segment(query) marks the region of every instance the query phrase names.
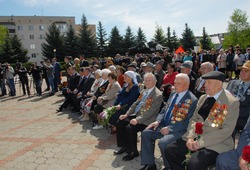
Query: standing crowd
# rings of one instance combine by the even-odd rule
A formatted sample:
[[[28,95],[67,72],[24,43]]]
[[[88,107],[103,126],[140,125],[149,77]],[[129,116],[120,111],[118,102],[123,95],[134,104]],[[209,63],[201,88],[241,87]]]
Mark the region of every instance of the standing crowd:
[[[157,169],[154,156],[155,144],[159,147],[163,161],[163,169],[181,169],[200,170],[215,166],[217,170],[236,169],[248,169],[249,163],[241,157],[244,147],[250,145],[250,48],[246,48],[246,54],[239,46],[231,47],[226,50],[221,49],[217,51],[213,50],[208,51],[202,50],[198,54],[187,51],[182,53],[168,53],[165,49],[162,53],[157,52],[150,55],[138,54],[133,58],[117,55],[113,58],[87,60],[81,55],[73,60],[71,56],[66,56],[64,60],[66,64],[67,81],[62,89],[62,93],[65,99],[56,112],[62,112],[70,107],[74,113],[79,114],[79,121],[93,121],[93,130],[104,129],[102,114],[105,110],[112,109],[113,113],[108,117],[108,124],[112,134],[116,135],[118,150],[113,153],[119,155],[126,153],[123,157],[123,161],[129,161],[141,155],[141,170],[153,170]],[[13,85],[14,74],[18,73],[23,89],[23,93],[30,95],[29,85],[24,75],[31,74],[35,83],[37,94],[41,96],[41,77],[39,73],[42,69],[34,64],[29,72],[21,64],[17,72],[7,64],[4,70],[1,66],[1,87],[3,96],[3,88],[6,78],[11,96],[16,94]],[[47,72],[48,90],[51,90],[50,95],[54,95],[60,83],[60,63],[57,68],[55,57],[50,64],[50,60],[40,63]],[[137,147],[138,132],[141,132],[141,150],[140,154]],[[235,148],[235,139],[237,132],[241,135],[238,142],[237,148]],[[229,81],[227,88],[223,89],[223,82]]]

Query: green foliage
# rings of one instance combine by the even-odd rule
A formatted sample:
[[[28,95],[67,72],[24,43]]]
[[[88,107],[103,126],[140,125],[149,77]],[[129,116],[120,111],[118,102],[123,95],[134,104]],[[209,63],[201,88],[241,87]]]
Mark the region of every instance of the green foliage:
[[[201,45],[202,45],[202,49],[209,50],[214,47],[213,46],[213,45],[210,38],[206,32],[205,29],[205,27],[203,27],[203,32],[202,37],[200,41]]]
[[[161,26],[157,25],[156,28],[155,33],[152,40],[160,44],[165,45],[166,45],[166,38],[164,34],[164,31]]]
[[[175,30],[173,30],[172,40],[172,44],[173,50],[175,50],[180,46],[180,42],[175,32]]]
[[[91,31],[90,29],[89,31],[87,19],[85,15],[83,14],[81,22],[81,27],[79,33],[79,52],[85,55],[85,57],[95,56],[97,52],[96,49],[96,41],[94,36]]]
[[[28,61],[29,59],[28,55],[27,57],[28,51],[28,50],[23,48],[21,41],[16,34],[15,34],[11,40],[12,47],[13,53],[11,62],[16,62],[18,61],[24,63]]]
[[[63,59],[65,55],[63,45],[63,39],[64,39],[63,35],[61,35],[59,28],[57,28],[55,23],[53,23],[49,26],[47,34],[46,35],[45,39],[46,43],[43,43],[41,44],[42,48],[42,53],[46,58],[51,60],[54,56],[54,49],[56,49],[56,56],[58,60],[59,61],[63,61]]]
[[[193,31],[189,28],[187,22],[185,25],[185,29],[182,34],[182,36],[181,43],[183,47],[185,50],[189,50],[194,48],[195,45],[196,47],[196,42],[195,37]]]
[[[107,46],[107,41],[108,39],[106,38],[107,34],[104,28],[103,27],[102,23],[99,21],[97,29],[97,49],[99,56],[102,56],[106,54]]]
[[[64,39],[64,47],[65,55],[70,56],[77,57],[79,54],[78,49],[79,51],[78,44],[78,37],[76,35],[75,30],[72,25],[70,25],[67,30],[66,35]]]
[[[137,45],[141,42],[146,42],[147,41],[146,38],[145,34],[139,26],[138,32],[137,30],[137,35],[135,41]]]
[[[4,44],[5,38],[8,32],[8,29],[4,26],[0,25],[0,46],[2,46]]]
[[[111,33],[109,39],[108,54],[109,56],[113,56],[117,54],[117,53],[121,53],[123,48],[122,46],[123,44],[123,39],[119,32],[119,31],[116,26],[113,29],[112,27]]]
[[[245,48],[250,45],[250,27],[248,21],[247,22],[248,17],[246,12],[239,9],[235,9],[230,19],[228,26],[228,30],[229,34],[224,37],[223,46],[225,48],[226,48],[231,45],[235,46],[236,45],[240,45],[241,48]]]
[[[124,46],[124,51],[126,51],[130,48],[134,46],[135,46],[135,38],[129,25],[126,30],[126,33],[124,37],[124,43],[123,48]]]
[[[171,30],[169,26],[167,29],[166,44],[167,48],[168,47],[170,51],[172,51],[178,48],[180,43],[179,42],[179,41],[176,35],[175,31],[173,31],[173,35],[171,35]]]

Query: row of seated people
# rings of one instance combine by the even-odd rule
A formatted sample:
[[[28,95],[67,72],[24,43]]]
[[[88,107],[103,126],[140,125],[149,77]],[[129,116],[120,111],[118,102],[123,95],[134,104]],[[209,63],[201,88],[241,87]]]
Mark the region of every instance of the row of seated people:
[[[76,103],[87,100],[83,105],[85,106],[91,103],[90,108],[85,110],[94,110],[98,115],[103,109],[114,105],[117,111],[111,118],[109,123],[117,128],[117,146],[121,148],[113,153],[118,155],[127,152],[123,159],[125,161],[131,160],[140,155],[137,149],[137,132],[141,131],[141,164],[145,166],[141,169],[156,169],[154,157],[154,147],[156,139],[159,139],[158,144],[163,160],[165,169],[183,169],[186,167],[189,169],[205,169],[216,162],[216,158],[220,153],[219,160],[224,160],[222,152],[226,152],[234,148],[234,143],[232,135],[235,128],[242,130],[246,122],[249,115],[249,110],[240,109],[249,102],[250,62],[246,62],[242,68],[241,75],[241,81],[246,83],[229,82],[228,89],[234,87],[232,91],[236,98],[228,91],[223,88],[224,74],[217,71],[211,71],[205,74],[201,77],[204,82],[205,92],[198,100],[189,89],[190,85],[190,78],[185,74],[181,73],[176,75],[174,83],[174,92],[172,92],[165,106],[161,110],[162,98],[162,92],[155,86],[157,81],[156,77],[151,73],[144,74],[144,83],[145,89],[140,91],[136,78],[136,74],[132,71],[125,72],[124,77],[125,84],[122,89],[116,80],[116,76],[108,71],[102,70],[102,80],[95,92],[92,91],[92,95],[87,92],[85,94],[81,91],[80,96],[74,91],[80,83],[79,77],[77,86],[71,88],[71,82],[68,89],[65,93],[66,99],[63,105],[59,109],[59,111],[70,103],[71,99]],[[197,136],[195,129],[197,123],[203,123],[203,133]],[[85,68],[82,74],[85,84],[91,75],[89,70]],[[191,157],[184,163],[186,154],[190,151],[192,152]],[[100,129],[100,116],[98,122],[94,129]],[[114,96],[110,100],[106,98],[108,93]],[[218,164],[222,170],[223,164]],[[238,88],[242,83],[245,86]],[[93,78],[93,82],[99,80]],[[71,75],[76,73],[67,72]],[[91,88],[95,87],[94,82]],[[89,87],[89,91],[94,90]],[[66,102],[68,97],[70,102]],[[111,101],[109,105],[104,106]],[[243,93],[238,91],[243,90]]]

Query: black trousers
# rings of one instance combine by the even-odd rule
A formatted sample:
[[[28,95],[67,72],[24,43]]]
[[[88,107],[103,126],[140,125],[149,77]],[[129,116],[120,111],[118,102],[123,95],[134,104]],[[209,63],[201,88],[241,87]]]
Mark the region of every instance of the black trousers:
[[[170,164],[174,170],[184,170],[185,168],[185,163],[182,162],[186,159],[185,155],[188,153],[188,149],[186,146],[186,141],[182,140],[183,139],[178,139],[178,140],[168,145],[165,152],[167,158]],[[191,158],[189,160],[186,164],[188,170],[207,170],[207,166],[208,167],[211,165],[215,164],[218,153],[212,150],[206,149],[207,148],[202,148],[197,151],[191,154]]]
[[[127,149],[127,153],[137,152],[137,134],[139,131],[143,131],[147,126],[143,124],[132,125],[128,122],[135,117],[131,117],[128,119],[122,120],[118,120],[117,125],[117,131],[116,135],[117,139],[117,146],[120,147],[126,147]]]

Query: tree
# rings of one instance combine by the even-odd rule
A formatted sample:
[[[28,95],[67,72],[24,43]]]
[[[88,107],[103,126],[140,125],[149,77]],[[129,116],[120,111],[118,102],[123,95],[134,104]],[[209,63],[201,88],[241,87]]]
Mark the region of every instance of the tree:
[[[156,28],[155,33],[152,40],[156,42],[157,43],[161,44],[162,45],[166,45],[166,38],[164,34],[164,29],[163,31],[162,27],[157,25]]]
[[[88,24],[86,16],[83,14],[81,22],[81,27],[79,33],[79,49],[80,53],[84,54],[87,58],[91,56],[95,56],[96,54],[96,42],[95,37],[92,33],[88,26]]]
[[[107,34],[104,28],[103,27],[102,23],[99,21],[97,29],[97,50],[100,56],[101,54],[101,56],[105,55],[107,48],[107,41],[108,39],[106,38]]]
[[[2,47],[2,51],[0,61],[0,63],[10,62],[10,60],[13,54],[11,39],[11,38],[8,33],[7,34],[4,40],[4,43]]]
[[[8,32],[8,29],[4,26],[0,25],[0,46],[2,46],[4,44],[5,38]]]
[[[203,27],[203,32],[202,37],[200,41],[201,45],[202,45],[202,49],[209,50],[214,47],[213,46],[213,45],[210,38],[206,32],[205,29],[205,27]]]
[[[47,42],[41,44],[42,48],[42,52],[43,56],[44,56],[48,59],[52,59],[54,56],[54,49],[56,49],[56,56],[58,60],[59,61],[63,61],[64,55],[65,55],[63,47],[63,39],[64,39],[63,35],[61,35],[59,28],[58,29],[55,23],[52,23],[48,28],[48,32],[46,32],[45,41]]]
[[[183,33],[182,32],[182,36],[181,43],[184,49],[187,50],[193,49],[196,44],[195,36],[194,35],[193,31],[189,28],[187,22],[185,25],[185,29]]]
[[[15,33],[14,35],[11,39],[11,43],[12,51],[13,52],[12,55],[11,60],[8,62],[14,63],[18,61],[24,63],[28,61],[29,59],[28,55],[27,57],[28,51],[28,50],[23,48],[23,46],[21,42],[21,41]]]
[[[109,39],[108,54],[108,55],[113,56],[117,54],[118,53],[122,53],[123,47],[122,49],[123,39],[121,35],[120,35],[119,31],[116,26],[113,29],[112,27],[111,33]]]
[[[130,48],[134,46],[135,46],[135,38],[129,25],[126,30],[126,33],[124,37],[124,43],[123,48],[124,46],[124,51],[126,51]]]
[[[230,45],[236,46],[234,45],[239,45],[243,48],[246,48],[250,43],[250,26],[247,20],[248,20],[248,17],[246,11],[243,11],[239,9],[236,9],[230,17],[230,19],[227,30],[229,34],[224,37],[224,39],[223,46],[226,48]]]
[[[65,55],[76,57],[77,57],[78,54],[79,56],[78,38],[79,37],[77,37],[74,29],[72,25],[70,25],[67,30],[66,35],[64,39],[64,45]]]
[[[136,40],[135,40],[137,45],[141,42],[146,42],[147,41],[146,38],[145,34],[139,26],[139,28],[137,32]]]
[[[171,52],[173,49],[173,40],[171,34],[170,27],[168,27],[167,30],[166,40],[166,44],[165,44],[170,50]]]
[[[180,46],[180,42],[175,32],[175,30],[173,30],[172,43],[173,50],[175,50]]]

